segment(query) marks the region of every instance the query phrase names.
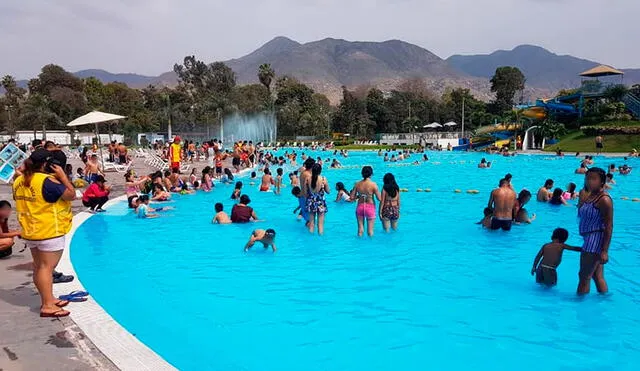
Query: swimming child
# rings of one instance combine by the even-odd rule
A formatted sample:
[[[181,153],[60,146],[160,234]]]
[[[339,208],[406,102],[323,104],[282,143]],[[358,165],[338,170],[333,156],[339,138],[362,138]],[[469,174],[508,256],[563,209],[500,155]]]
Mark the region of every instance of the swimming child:
[[[229,168],[225,168],[224,170],[224,174],[222,176],[220,181],[225,184],[229,184],[233,182],[234,178],[234,177],[230,169]]]
[[[493,215],[493,210],[489,207],[485,207],[484,212],[484,216],[482,220],[476,223],[476,224],[480,224],[485,228],[490,229]]]
[[[575,192],[576,188],[577,187],[575,183],[572,182],[567,185],[567,190],[563,193],[562,197],[566,200],[569,200],[574,199],[578,197],[578,193]]]
[[[193,194],[197,192],[194,190],[189,189],[188,185],[185,183],[183,183],[181,187],[181,189],[179,193],[181,195]]]
[[[241,195],[241,191],[243,186],[243,183],[239,181],[237,182],[236,182],[234,190],[231,196],[232,201],[233,200],[237,200],[239,199]]]
[[[275,192],[276,194],[280,194],[280,192],[282,185],[283,168],[278,168],[277,171],[277,175],[275,181]]]
[[[300,185],[298,176],[298,172],[297,170],[289,174],[290,182],[291,186],[293,187],[298,186]]]
[[[543,245],[534,260],[533,266],[531,270],[531,275],[536,275],[536,282],[544,284],[548,286],[553,286],[557,284],[557,274],[556,270],[561,262],[563,251],[568,250],[580,252],[582,248],[565,245],[565,243],[568,238],[569,234],[567,230],[562,228],[558,228],[554,230],[551,238],[552,242]]]
[[[563,192],[561,188],[555,188],[550,199],[549,200],[549,204],[554,205],[567,205],[567,203],[563,196]]]
[[[276,234],[275,230],[271,229],[261,230],[263,229],[257,229],[252,232],[249,240],[245,246],[244,249],[245,252],[249,250],[257,242],[261,242],[265,249],[271,247],[273,252],[276,252],[277,248],[276,249],[275,238]]]
[[[232,222],[228,215],[223,210],[223,204],[221,203],[217,203],[216,202],[215,207],[216,214],[212,220],[213,225],[214,224],[231,224]]]
[[[249,184],[251,185],[255,185],[255,180],[257,176],[256,172],[254,171],[255,172],[251,172],[250,177],[250,182]]]
[[[301,188],[296,186],[292,190],[292,194],[298,201],[298,207],[295,208],[293,212],[294,214],[298,213],[298,217],[304,219],[306,224],[308,224],[309,216],[306,210],[306,197],[302,193]]]
[[[337,192],[337,196],[335,202],[351,202],[351,199],[349,193],[342,182],[337,182],[335,188]]]
[[[150,200],[148,195],[142,195],[137,199],[138,205],[136,209],[136,213],[138,218],[156,218],[160,216],[154,213],[153,209],[149,207]]]
[[[265,167],[264,171],[264,175],[262,176],[262,180],[261,185],[259,190],[262,192],[266,192],[270,191],[270,187],[274,184],[274,181],[269,169]]]

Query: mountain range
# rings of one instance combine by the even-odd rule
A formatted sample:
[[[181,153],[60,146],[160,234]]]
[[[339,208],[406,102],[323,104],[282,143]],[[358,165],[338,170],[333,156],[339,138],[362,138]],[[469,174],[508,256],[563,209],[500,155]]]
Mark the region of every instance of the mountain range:
[[[454,55],[445,60],[424,48],[398,40],[379,42],[354,42],[330,38],[302,44],[285,37],[276,37],[248,55],[224,62],[236,72],[239,84],[257,83],[258,65],[270,62],[277,75],[290,75],[311,86],[315,90],[328,96],[332,103],[337,103],[341,97],[341,87],[375,86],[385,90],[391,90],[407,79],[419,78],[436,93],[440,93],[450,86],[468,87],[479,99],[489,100],[492,96],[489,89],[489,80],[498,66],[515,66],[521,69],[527,80],[527,99],[552,94],[561,89],[576,87],[580,81],[578,74],[601,63],[566,55],[558,55],[538,46],[522,45],[510,50],[501,50],[485,55]],[[156,76],[147,76],[130,73],[115,74],[102,70],[80,70],[74,74],[81,78],[93,76],[106,83],[118,81],[137,88],[144,87],[150,84],[172,86],[177,84],[177,77],[172,71]],[[640,83],[640,69],[626,69],[624,80],[626,84]]]

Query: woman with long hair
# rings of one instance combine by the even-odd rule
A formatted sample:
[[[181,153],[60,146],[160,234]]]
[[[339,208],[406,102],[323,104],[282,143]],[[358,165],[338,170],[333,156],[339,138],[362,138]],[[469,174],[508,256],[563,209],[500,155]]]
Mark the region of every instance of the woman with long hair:
[[[579,282],[577,290],[578,294],[587,294],[590,290],[590,282],[593,278],[599,293],[606,293],[608,289],[604,276],[604,266],[609,260],[608,254],[613,228],[613,205],[611,197],[605,190],[606,174],[603,169],[595,167],[589,169],[585,176],[585,191],[581,192],[578,211],[579,221],[579,231],[584,240],[580,260]]]
[[[379,214],[385,231],[389,232],[390,228],[397,231],[398,221],[400,214],[400,189],[396,182],[394,175],[388,172],[383,178],[383,189],[381,195]]]
[[[367,221],[367,230],[370,237],[374,235],[374,221],[376,218],[376,209],[374,196],[379,202],[381,199],[381,195],[377,184],[370,179],[373,174],[373,168],[370,166],[363,166],[361,173],[363,179],[355,184],[351,192],[350,197],[351,200],[357,200],[356,214],[358,225],[358,236],[363,236],[365,220]]]
[[[17,177],[13,185],[13,193],[16,204],[17,217],[22,229],[22,236],[31,252],[33,259],[33,280],[41,298],[40,317],[63,317],[68,316],[69,312],[60,308],[67,305],[68,301],[59,300],[54,297],[52,289],[54,269],[60,260],[66,241],[66,234],[71,230],[72,222],[71,201],[75,199],[75,190],[64,171],[66,156],[60,151],[50,152],[43,149],[37,149],[25,160],[23,173]]]
[[[324,223],[325,215],[328,210],[326,202],[325,195],[330,193],[328,182],[324,176],[321,176],[322,167],[319,163],[315,163],[311,169],[311,177],[306,178],[306,182],[305,187],[307,191],[306,209],[308,213],[309,219],[307,224],[310,233],[314,233],[316,223],[318,228],[318,234],[323,236],[324,230]]]

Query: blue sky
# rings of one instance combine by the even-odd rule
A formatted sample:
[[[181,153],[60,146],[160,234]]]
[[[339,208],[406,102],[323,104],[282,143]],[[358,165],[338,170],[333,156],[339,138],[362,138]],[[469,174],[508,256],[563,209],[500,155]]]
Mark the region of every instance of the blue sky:
[[[301,43],[329,37],[363,41],[377,41],[399,39],[419,45],[445,58],[453,54],[489,53],[497,49],[510,49],[520,44],[540,45],[558,54],[568,54],[610,64],[620,68],[640,67],[640,50],[638,46],[640,0],[340,0],[245,0],[223,1],[191,0],[120,0],[98,1],[70,0],[1,0],[0,8],[0,75],[11,74],[19,78],[33,77],[45,63],[56,63],[72,71],[90,68],[154,75],[171,70],[173,64],[191,53],[206,61],[224,60],[245,55],[276,36],[286,36]]]

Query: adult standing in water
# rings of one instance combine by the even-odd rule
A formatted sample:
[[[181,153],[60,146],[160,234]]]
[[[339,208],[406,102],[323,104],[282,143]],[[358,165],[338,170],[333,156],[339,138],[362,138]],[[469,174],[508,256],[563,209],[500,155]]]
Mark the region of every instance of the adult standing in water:
[[[373,174],[373,170],[371,166],[363,166],[361,173],[363,179],[355,184],[351,192],[350,197],[353,201],[357,199],[356,214],[358,225],[358,236],[362,236],[364,232],[364,227],[365,219],[367,222],[367,230],[370,237],[374,235],[374,222],[376,218],[376,209],[374,196],[379,202],[381,199],[381,195],[377,184],[370,179]]]
[[[587,170],[585,181],[586,192],[581,192],[578,211],[579,221],[579,231],[584,240],[580,260],[579,282],[577,291],[580,295],[590,293],[590,282],[593,278],[599,293],[606,293],[608,289],[604,276],[604,266],[608,261],[608,252],[611,241],[613,226],[613,206],[612,199],[605,190],[606,174],[603,169],[595,167]]]
[[[307,191],[306,209],[309,217],[307,225],[310,233],[314,233],[315,228],[315,224],[317,224],[319,236],[324,234],[324,223],[325,215],[328,210],[325,197],[325,192],[327,195],[330,191],[327,179],[321,175],[322,166],[319,163],[315,163],[311,170],[311,177],[306,179],[305,187]]]
[[[495,230],[502,229],[503,231],[507,231],[511,230],[513,218],[513,212],[516,201],[516,193],[511,188],[508,181],[504,178],[500,180],[498,188],[492,191],[489,199],[488,206],[493,212],[490,229]]]
[[[400,216],[400,189],[396,182],[394,175],[388,172],[383,178],[383,189],[381,194],[380,209],[380,216],[384,228],[387,233],[390,229],[397,230],[398,224],[398,220]]]
[[[15,181],[13,185],[13,193],[16,204],[17,217],[22,229],[22,236],[31,252],[33,259],[34,271],[33,280],[41,298],[40,317],[64,317],[69,315],[68,311],[60,309],[69,302],[56,299],[52,293],[53,275],[54,269],[60,260],[66,241],[66,234],[70,231],[72,224],[71,202],[75,197],[75,190],[65,173],[66,158],[60,158],[61,152],[54,158],[50,152],[43,149],[36,149],[24,163],[24,172]]]

